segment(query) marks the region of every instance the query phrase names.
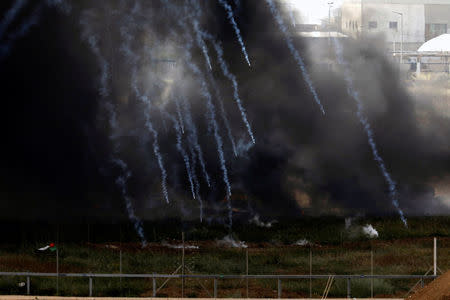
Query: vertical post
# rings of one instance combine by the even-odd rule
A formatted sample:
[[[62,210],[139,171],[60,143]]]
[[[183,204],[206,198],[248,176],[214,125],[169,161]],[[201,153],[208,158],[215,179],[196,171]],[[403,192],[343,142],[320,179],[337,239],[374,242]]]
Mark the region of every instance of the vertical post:
[[[218,279],[214,278],[214,298],[217,298],[217,280]]]
[[[249,273],[249,263],[248,258],[249,260],[248,253],[248,248],[246,248],[246,276],[247,274],[246,281],[246,298],[249,298],[249,281],[248,277]]]
[[[373,274],[374,276],[373,271],[373,249],[371,249],[371,298],[373,298]]]
[[[27,276],[26,280],[27,290],[27,295],[30,295],[30,276]]]
[[[122,262],[122,230],[121,223],[119,223],[119,272],[121,275],[123,271]],[[120,276],[119,281],[120,294],[122,297],[122,276]]]
[[[421,71],[421,57],[419,56],[417,57],[416,68],[416,77],[418,77],[420,75]]]
[[[347,298],[351,298],[351,279],[349,276],[347,279]]]
[[[433,273],[435,277],[437,274],[437,239],[438,238],[434,237],[434,241],[433,258],[433,267],[434,273]]]
[[[89,297],[92,297],[92,277],[89,277]]]
[[[87,228],[87,257],[88,267],[89,273],[91,269],[90,268],[90,245],[89,247],[90,239],[90,224],[88,219]]]
[[[119,252],[119,273],[122,274],[122,250],[120,247]],[[120,289],[122,285],[122,278],[120,275]]]
[[[278,285],[276,286],[278,286],[277,291],[278,289],[278,299],[282,298],[281,297],[282,289],[281,283],[281,279],[276,280],[278,281]]]
[[[57,275],[56,282],[56,292],[58,296],[59,294],[59,246],[57,243],[56,248],[56,271]]]
[[[185,239],[184,232],[182,232],[182,298],[184,298],[184,291],[185,277],[184,279],[185,271]]]
[[[310,267],[309,269],[310,273],[309,284],[309,290],[310,298],[312,298],[312,248],[310,245],[309,262]]]
[[[154,276],[152,279],[153,293],[153,297],[156,297],[156,279]]]
[[[400,66],[403,62],[403,50],[404,52],[403,45],[404,36],[403,29],[404,31],[403,22],[403,12],[401,15],[401,51]]]
[[[420,281],[421,285],[421,288],[425,287],[424,286],[424,278],[422,277]]]

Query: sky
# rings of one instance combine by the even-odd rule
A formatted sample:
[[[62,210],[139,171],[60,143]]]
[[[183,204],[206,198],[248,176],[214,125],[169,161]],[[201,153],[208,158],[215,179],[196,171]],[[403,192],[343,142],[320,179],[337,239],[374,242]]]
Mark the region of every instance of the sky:
[[[343,0],[284,0],[282,1],[291,5],[301,12],[302,18],[303,18],[302,22],[309,24],[320,24],[321,19],[328,16],[328,2],[333,2],[333,8],[341,5]]]

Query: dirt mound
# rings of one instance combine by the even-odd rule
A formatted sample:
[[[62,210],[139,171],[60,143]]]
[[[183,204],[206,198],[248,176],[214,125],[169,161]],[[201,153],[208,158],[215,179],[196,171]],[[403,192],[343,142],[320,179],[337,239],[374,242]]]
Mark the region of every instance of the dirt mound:
[[[407,298],[409,300],[450,300],[450,271],[448,271],[414,294]]]

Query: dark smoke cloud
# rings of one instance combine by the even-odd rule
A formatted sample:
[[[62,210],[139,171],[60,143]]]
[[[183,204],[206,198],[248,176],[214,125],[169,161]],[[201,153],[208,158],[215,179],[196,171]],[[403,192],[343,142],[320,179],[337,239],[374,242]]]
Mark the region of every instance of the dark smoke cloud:
[[[121,171],[109,161],[115,146],[108,136],[115,134],[120,142],[119,153],[132,172],[128,185],[137,214],[145,219],[179,216],[186,219],[198,219],[199,212],[197,200],[192,199],[183,159],[176,148],[176,134],[170,119],[163,117],[160,108],[177,117],[173,96],[189,100],[213,188],[207,187],[198,162],[195,171],[201,184],[200,194],[205,203],[205,219],[226,220],[225,190],[214,140],[205,117],[206,108],[195,77],[185,66],[185,31],[170,10],[159,1],[81,1],[72,3],[71,15],[64,15],[54,8],[45,10],[39,26],[32,29],[29,35],[17,43],[9,58],[2,63],[0,72],[4,98],[2,125],[2,200],[0,205],[2,217],[47,218],[78,218],[92,215],[115,219],[125,217],[124,203],[114,182]],[[239,83],[240,93],[256,138],[256,144],[252,145],[232,96],[231,84],[221,73],[212,44],[207,43],[215,80],[222,96],[229,121],[240,155],[235,157],[222,119],[217,116],[225,146],[225,156],[234,194],[232,201],[236,218],[250,209],[264,215],[297,216],[305,210],[312,213],[394,213],[384,181],[371,154],[366,137],[356,116],[356,105],[349,96],[339,67],[328,64],[330,52],[327,43],[295,38],[296,47],[304,57],[326,112],[323,117],[304,81],[268,8],[260,0],[242,1],[234,10],[252,65],[250,69],[243,59],[240,46],[221,6],[213,1],[204,5],[200,26],[224,45],[224,56]],[[399,73],[373,41],[345,41],[346,59],[352,63],[352,74],[365,106],[365,112],[372,125],[380,152],[399,187],[400,205],[407,214],[435,213],[448,214],[448,209],[435,197],[432,182],[449,175],[449,151],[450,121],[430,111],[425,128],[418,120],[415,103],[402,84]],[[131,87],[133,67],[121,48],[124,43],[121,31],[125,27],[132,35],[130,49],[140,57],[138,65],[139,83],[143,91],[156,103],[151,112],[168,175],[168,184],[171,204],[166,204],[161,192],[161,172],[153,152],[153,137],[145,128],[144,107],[138,100]],[[80,37],[86,28],[79,24],[82,19],[97,36],[102,55],[111,63],[110,97],[116,108],[121,132],[112,132],[98,89],[101,69],[87,42]],[[193,60],[203,71],[208,72],[202,52],[193,43]],[[311,204],[298,206],[297,193],[306,194]],[[161,59],[175,59],[178,67],[171,69]],[[219,103],[214,99],[217,115]],[[186,18],[189,11],[180,14]]]

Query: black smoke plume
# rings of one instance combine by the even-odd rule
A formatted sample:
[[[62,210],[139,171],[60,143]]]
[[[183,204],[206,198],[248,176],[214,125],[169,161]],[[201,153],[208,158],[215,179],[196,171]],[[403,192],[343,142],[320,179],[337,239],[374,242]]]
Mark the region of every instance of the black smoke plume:
[[[238,150],[235,157],[219,112],[219,99],[213,99],[224,145],[225,158],[233,193],[231,199],[235,218],[247,218],[246,212],[255,211],[262,215],[297,216],[304,214],[391,214],[395,211],[389,199],[387,187],[371,155],[366,137],[356,116],[356,106],[350,97],[338,66],[333,63],[333,50],[326,41],[312,41],[293,33],[295,45],[303,57],[326,111],[325,117],[319,110],[268,8],[259,0],[240,1],[240,7],[233,10],[252,64],[251,69],[243,60],[239,43],[222,7],[214,1],[199,1],[202,13],[198,17],[200,28],[223,45],[225,59],[238,80],[240,94],[256,139],[256,145],[252,144],[233,98],[230,82],[222,74],[212,45],[205,39],[213,70],[207,67],[202,51],[195,42],[192,24],[194,1],[70,1],[71,11],[64,14],[54,6],[43,9],[40,23],[12,47],[9,56],[1,62],[0,71],[2,90],[2,159],[0,215],[4,218],[46,219],[77,219],[89,216],[113,219],[126,218],[125,205],[115,181],[121,171],[110,162],[115,148],[133,173],[127,183],[137,215],[143,219],[177,218],[199,219],[199,203],[192,198],[184,161],[176,147],[176,135],[171,117],[178,118],[175,100],[188,101],[211,182],[210,189],[206,183],[198,160],[194,170],[200,185],[199,194],[204,203],[204,217],[226,223],[226,196],[220,164],[198,79],[187,67],[187,51],[204,74],[211,71],[221,96]],[[449,152],[450,121],[434,111],[428,111],[425,120],[418,117],[417,106],[403,84],[396,66],[382,52],[376,41],[344,39],[343,43],[357,89],[360,93],[380,151],[400,191],[400,205],[407,214],[449,214],[449,209],[434,193],[433,183],[449,176],[450,157]],[[144,107],[132,89],[133,72],[137,70],[137,83],[153,104],[150,112],[154,126],[158,131],[160,149],[167,172],[170,203],[166,203],[161,191],[161,173],[152,148],[153,137],[145,127]],[[120,130],[113,132],[109,123],[110,117],[99,93],[101,66],[89,45],[87,31],[96,35],[100,50],[110,67],[108,75],[109,99],[113,104]],[[205,76],[211,95],[215,95],[211,81]],[[9,30],[20,27],[21,15]],[[127,52],[125,47],[138,59],[135,65]],[[123,32],[128,32],[132,39],[126,42]],[[8,9],[2,4],[2,12]]]

